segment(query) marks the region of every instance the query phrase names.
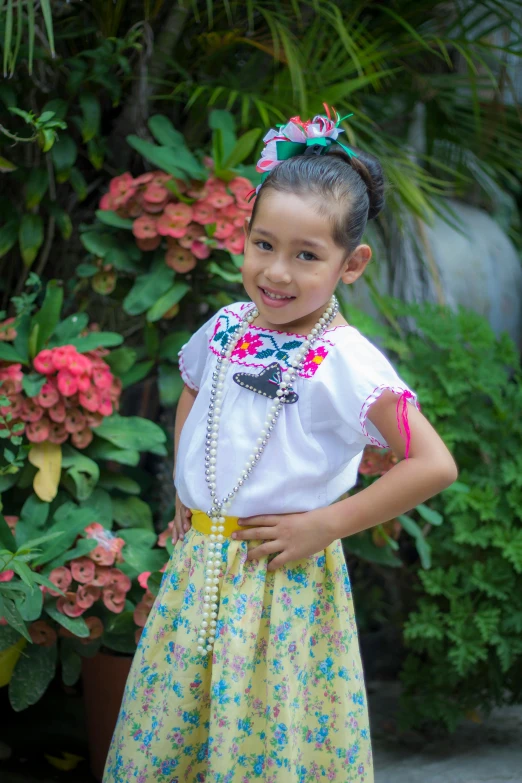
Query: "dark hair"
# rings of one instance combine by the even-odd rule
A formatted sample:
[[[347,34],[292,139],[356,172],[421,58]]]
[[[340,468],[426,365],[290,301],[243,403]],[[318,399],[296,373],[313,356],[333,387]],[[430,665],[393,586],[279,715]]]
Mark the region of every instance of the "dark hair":
[[[332,145],[327,153],[322,155],[308,154],[297,156],[284,161],[273,169],[264,182],[255,201],[250,224],[253,226],[258,205],[263,195],[271,189],[302,195],[318,196],[319,211],[327,211],[332,218],[334,242],[351,253],[359,244],[368,220],[376,217],[384,205],[384,180],[382,168],[377,158],[365,152],[355,149],[357,157],[350,157],[336,145]],[[333,200],[343,209],[332,215],[329,206]]]

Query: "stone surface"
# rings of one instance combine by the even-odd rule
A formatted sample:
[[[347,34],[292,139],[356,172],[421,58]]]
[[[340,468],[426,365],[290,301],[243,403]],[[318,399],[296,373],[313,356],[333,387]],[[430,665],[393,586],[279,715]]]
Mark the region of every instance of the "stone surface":
[[[453,736],[425,741],[417,737],[406,744],[398,741],[394,734],[394,720],[399,691],[396,683],[370,683],[369,696],[375,764],[375,783],[522,783],[522,705],[497,709],[479,725],[470,721],[462,724]]]

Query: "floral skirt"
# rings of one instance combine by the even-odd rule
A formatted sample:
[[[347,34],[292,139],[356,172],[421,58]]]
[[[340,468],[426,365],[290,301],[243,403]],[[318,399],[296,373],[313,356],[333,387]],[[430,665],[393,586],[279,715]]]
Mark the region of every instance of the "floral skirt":
[[[221,584],[216,639],[212,654],[196,652],[205,584],[206,536],[193,528],[176,545],[135,655],[105,769],[103,783],[249,783],[255,779],[269,783],[307,783],[327,781],[338,783],[374,783],[366,696],[350,584],[340,540],[334,542],[323,552],[268,573],[266,557],[256,562],[246,560],[247,551],[260,542],[225,539],[222,549],[225,568]]]

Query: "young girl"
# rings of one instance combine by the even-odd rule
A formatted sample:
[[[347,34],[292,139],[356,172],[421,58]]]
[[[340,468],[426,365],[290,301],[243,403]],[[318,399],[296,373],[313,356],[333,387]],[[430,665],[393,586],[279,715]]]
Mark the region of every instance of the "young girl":
[[[180,353],[180,367],[185,386],[178,405],[175,432],[177,505],[174,526],[174,551],[136,653],[106,767],[104,783],[249,783],[255,779],[267,783],[371,783],[373,772],[366,698],[351,591],[340,539],[396,517],[452,484],[457,474],[454,461],[435,431],[417,409],[415,396],[379,350],[341,317],[334,291],[339,283],[351,284],[360,277],[371,258],[371,249],[360,241],[368,219],[375,217],[383,206],[383,176],[377,159],[339,143],[340,124],[320,115],[307,123],[295,117],[284,128],[269,132],[259,167],[265,173],[246,232],[243,284],[250,300],[224,307],[192,336]],[[402,460],[367,489],[335,503],[355,483],[363,449],[368,444],[391,448]]]

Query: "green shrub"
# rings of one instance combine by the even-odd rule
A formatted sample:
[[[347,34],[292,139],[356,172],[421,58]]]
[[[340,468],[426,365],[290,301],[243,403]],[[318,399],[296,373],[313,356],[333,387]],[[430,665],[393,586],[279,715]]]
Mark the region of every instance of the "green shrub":
[[[461,309],[457,314],[435,305],[411,305],[388,301],[381,303],[395,329],[376,329],[388,354],[392,356],[406,381],[418,392],[424,413],[451,449],[461,472],[456,486],[433,499],[429,505],[443,516],[444,524],[426,530],[431,550],[432,567],[425,570],[414,564],[416,605],[404,625],[404,639],[409,652],[402,673],[404,689],[401,714],[402,726],[417,726],[435,722],[452,730],[463,716],[474,717],[498,705],[520,700],[522,693],[522,390],[519,358],[515,346],[506,335],[496,338],[484,317]],[[398,325],[402,316],[413,320],[414,330],[405,336]]]

